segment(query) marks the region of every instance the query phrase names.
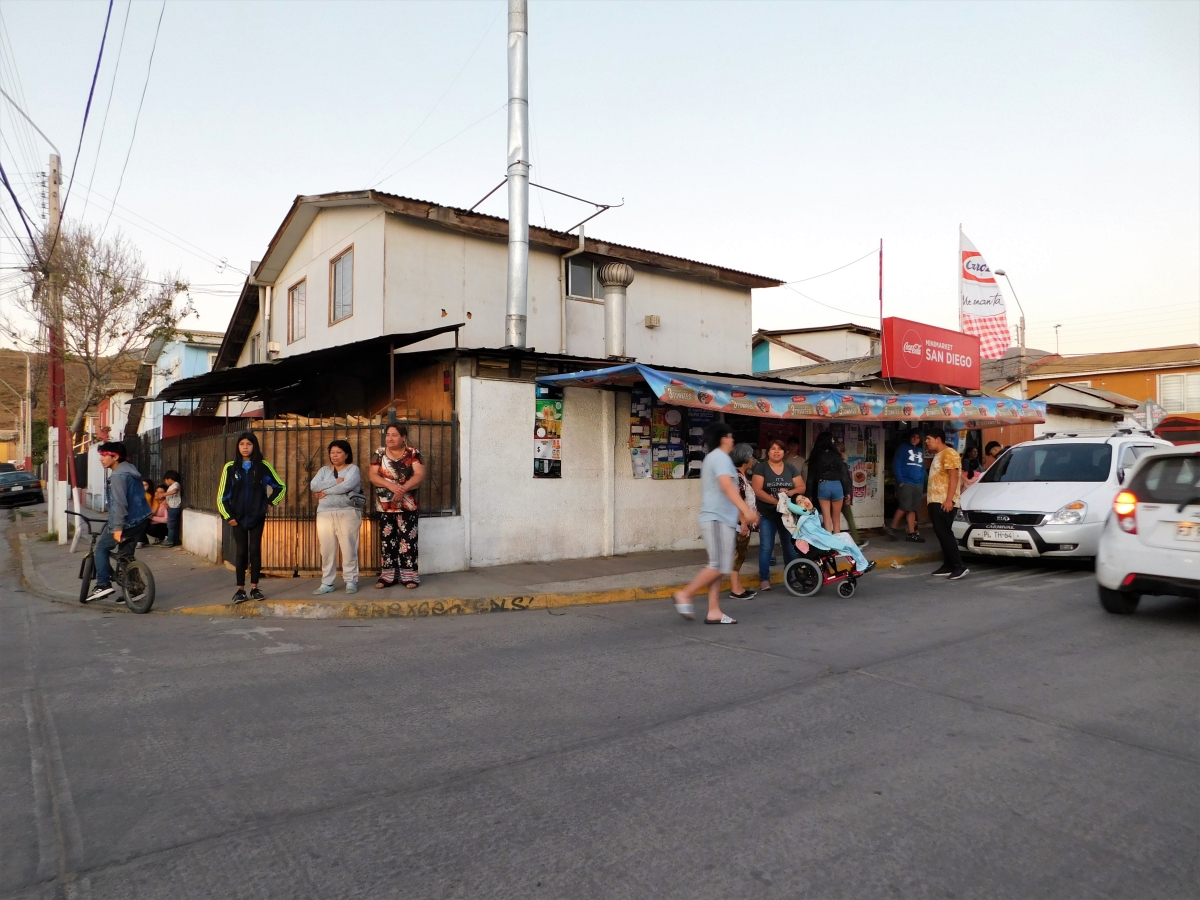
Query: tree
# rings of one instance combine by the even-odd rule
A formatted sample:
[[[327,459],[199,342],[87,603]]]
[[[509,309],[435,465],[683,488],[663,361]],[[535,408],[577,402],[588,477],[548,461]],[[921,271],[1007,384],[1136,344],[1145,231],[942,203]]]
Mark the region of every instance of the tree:
[[[188,286],[175,272],[152,281],[138,250],[121,235],[106,237],[98,230],[81,223],[66,222],[56,242],[45,236],[36,263],[29,268],[28,291],[17,296],[13,302],[20,317],[6,316],[0,321],[0,329],[16,342],[42,353],[48,352],[48,329],[59,314],[50,301],[50,276],[56,275],[60,286],[61,326],[66,357],[80,361],[86,373],[82,392],[75,400],[71,431],[77,439],[83,432],[87,408],[103,395],[118,367],[160,334],[169,339],[184,318],[196,312],[187,294]]]

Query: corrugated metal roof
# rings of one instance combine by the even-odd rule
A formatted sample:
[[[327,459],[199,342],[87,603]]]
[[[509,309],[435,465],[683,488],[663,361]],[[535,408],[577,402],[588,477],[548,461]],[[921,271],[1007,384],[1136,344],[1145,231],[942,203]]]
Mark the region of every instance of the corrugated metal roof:
[[[760,373],[760,375],[791,380],[801,378],[839,376],[848,382],[868,379],[880,375],[882,368],[880,355],[833,361],[812,365],[786,368]]]
[[[1200,367],[1200,344],[1186,344],[1166,347],[1092,354],[1065,357],[1057,356],[1045,357],[1032,366],[1027,377],[1038,379],[1091,372],[1152,369],[1194,365]]]

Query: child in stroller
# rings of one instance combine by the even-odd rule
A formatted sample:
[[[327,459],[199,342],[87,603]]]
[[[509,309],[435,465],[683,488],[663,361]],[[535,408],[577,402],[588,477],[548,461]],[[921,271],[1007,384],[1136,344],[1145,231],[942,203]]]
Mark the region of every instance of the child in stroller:
[[[835,535],[821,527],[820,516],[806,497],[798,495],[796,503],[781,495],[777,506],[784,526],[792,536],[801,555],[785,568],[784,583],[789,592],[797,596],[813,596],[824,584],[838,583],[838,594],[844,598],[848,598],[854,594],[857,579],[875,568],[875,563],[868,561],[854,542],[845,534]]]

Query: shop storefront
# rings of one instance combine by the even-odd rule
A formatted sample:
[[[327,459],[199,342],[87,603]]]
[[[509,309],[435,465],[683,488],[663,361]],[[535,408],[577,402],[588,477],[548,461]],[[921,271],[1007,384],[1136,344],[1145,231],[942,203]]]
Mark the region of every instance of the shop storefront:
[[[1031,401],[941,394],[898,394],[822,389],[779,381],[709,376],[658,369],[635,363],[595,370],[538,378],[539,386],[628,390],[631,394],[627,439],[632,477],[661,480],[697,478],[704,453],[701,439],[706,426],[717,419],[730,423],[738,440],[755,445],[761,455],[771,439],[796,436],[806,454],[818,433],[829,430],[845,452],[853,486],[856,517],[861,527],[878,527],[884,523],[884,490],[890,450],[902,430],[935,424],[945,428],[959,444],[969,431],[1002,424],[1043,422],[1046,404]]]

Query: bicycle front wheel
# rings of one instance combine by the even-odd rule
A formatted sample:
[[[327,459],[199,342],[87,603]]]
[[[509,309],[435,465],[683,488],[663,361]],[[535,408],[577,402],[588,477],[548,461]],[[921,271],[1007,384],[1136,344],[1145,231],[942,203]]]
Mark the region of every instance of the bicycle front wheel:
[[[131,560],[126,567],[123,582],[123,588],[126,606],[131,612],[142,614],[150,611],[155,598],[155,582],[152,572],[146,564],[139,560]]]
[[[93,555],[89,554],[82,562],[80,573],[81,584],[79,592],[79,602],[86,605],[95,573],[95,564]]]

